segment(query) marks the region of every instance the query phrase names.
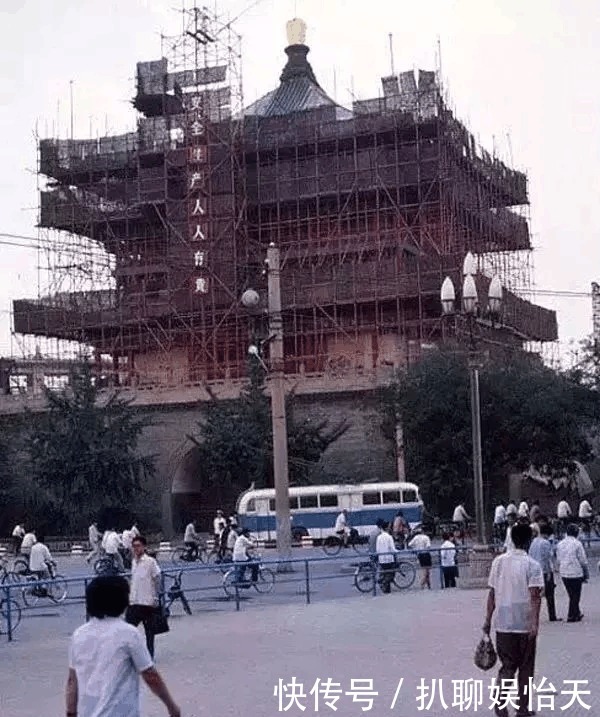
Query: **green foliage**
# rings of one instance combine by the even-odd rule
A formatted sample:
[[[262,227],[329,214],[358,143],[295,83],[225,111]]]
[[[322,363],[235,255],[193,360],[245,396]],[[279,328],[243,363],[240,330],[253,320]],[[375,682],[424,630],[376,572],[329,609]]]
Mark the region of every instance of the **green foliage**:
[[[590,441],[600,418],[600,398],[596,392],[544,366],[531,355],[508,360],[487,360],[481,369],[480,388],[483,474],[487,497],[506,496],[508,474],[525,469],[530,465],[562,467],[574,460],[584,461],[590,457]],[[473,474],[469,375],[465,357],[436,351],[401,375],[382,393],[383,432],[391,441],[395,439],[395,427],[400,422],[403,427],[407,477],[420,485],[429,507],[445,516],[460,499],[471,503]]]
[[[263,370],[253,361],[250,365],[250,381],[242,391],[239,400],[223,401],[214,397],[208,404],[204,421],[198,424],[197,434],[188,436],[200,450],[203,469],[203,483],[228,489],[232,500],[253,482],[257,488],[273,486],[273,445],[270,400],[265,391]],[[309,419],[297,421],[294,415],[294,395],[286,397],[289,478],[291,484],[309,483],[314,470],[322,455],[350,426],[345,420],[331,427],[328,421],[313,422]]]
[[[154,462],[152,457],[137,455],[137,444],[142,431],[150,423],[146,418],[138,416],[129,403],[114,393],[101,402],[89,365],[86,363],[72,373],[70,388],[60,393],[46,391],[47,411],[42,415],[28,415],[26,449],[28,454],[31,479],[35,489],[31,494],[37,503],[30,505],[30,512],[37,513],[42,502],[48,515],[52,518],[50,527],[54,531],[59,527],[67,532],[83,530],[92,515],[108,523],[135,509],[134,502],[140,496],[144,478],[154,473]]]

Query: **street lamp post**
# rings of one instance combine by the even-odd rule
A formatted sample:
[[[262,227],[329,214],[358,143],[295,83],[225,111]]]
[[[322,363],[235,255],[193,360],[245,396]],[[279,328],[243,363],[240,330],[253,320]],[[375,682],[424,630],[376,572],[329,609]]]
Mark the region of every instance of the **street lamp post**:
[[[469,252],[465,258],[463,266],[462,307],[461,314],[467,318],[469,329],[469,354],[468,363],[470,382],[470,394],[472,433],[473,467],[475,515],[478,545],[483,546],[487,545],[484,505],[481,437],[481,419],[479,381],[479,371],[481,367],[481,360],[477,353],[473,330],[474,324],[480,314],[477,290],[474,278],[477,270],[475,257]],[[502,303],[502,287],[498,277],[494,276],[489,284],[487,313],[493,317],[499,315]],[[442,315],[449,316],[455,314],[455,292],[451,277],[446,277],[441,288]]]
[[[284,353],[280,276],[280,251],[274,244],[270,244],[267,251],[268,309],[270,367],[268,371],[268,381],[270,389],[273,443],[273,464],[275,495],[276,529],[276,541],[280,560],[289,560],[291,556],[291,526],[290,513],[285,388]],[[260,300],[256,291],[248,288],[242,296],[242,303],[248,310],[256,309]],[[254,357],[266,368],[257,346],[252,345],[247,352]],[[290,564],[280,563],[279,572],[291,570]]]

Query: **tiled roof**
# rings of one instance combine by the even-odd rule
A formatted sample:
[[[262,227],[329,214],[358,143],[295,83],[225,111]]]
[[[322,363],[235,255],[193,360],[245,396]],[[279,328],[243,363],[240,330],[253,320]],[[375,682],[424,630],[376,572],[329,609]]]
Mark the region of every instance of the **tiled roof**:
[[[270,117],[287,115],[325,107],[335,107],[338,120],[352,117],[352,112],[340,106],[319,86],[311,67],[306,58],[309,48],[299,45],[286,48],[289,60],[281,76],[281,82],[279,86],[256,101],[245,110],[246,116]]]

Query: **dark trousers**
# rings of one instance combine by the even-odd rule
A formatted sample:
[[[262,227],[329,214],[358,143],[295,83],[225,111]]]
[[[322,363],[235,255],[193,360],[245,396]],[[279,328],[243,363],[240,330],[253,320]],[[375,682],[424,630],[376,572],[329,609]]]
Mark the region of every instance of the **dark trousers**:
[[[498,676],[499,685],[502,686],[502,680],[513,680],[518,670],[519,712],[527,712],[529,696],[527,692],[529,678],[533,678],[535,665],[536,643],[536,638],[532,637],[525,633],[510,633],[496,632],[496,649],[501,665]]]
[[[22,539],[21,537],[13,536],[13,544],[14,554],[17,555],[20,553],[21,543],[22,543]]]
[[[191,561],[198,559],[199,547],[197,543],[192,541],[189,541],[184,543],[187,549],[187,558]]]
[[[544,574],[544,591],[547,605],[548,617],[550,621],[556,621],[557,617],[556,614],[554,592],[555,594],[555,581],[552,573]]]
[[[151,657],[154,658],[154,641],[155,637],[152,628],[152,617],[156,610],[155,607],[143,605],[130,605],[127,609],[125,618],[126,622],[136,627],[141,623],[143,623],[146,639],[146,644]]]
[[[394,561],[391,563],[380,563],[380,585],[383,593],[391,593],[391,586],[395,574],[395,570],[396,566]]]
[[[456,572],[457,574],[456,566],[447,566],[442,568],[444,583],[444,588],[449,588],[456,587]]]
[[[573,621],[579,620],[581,614],[580,609],[580,601],[582,589],[583,578],[563,578],[563,582],[569,597],[568,620]]]

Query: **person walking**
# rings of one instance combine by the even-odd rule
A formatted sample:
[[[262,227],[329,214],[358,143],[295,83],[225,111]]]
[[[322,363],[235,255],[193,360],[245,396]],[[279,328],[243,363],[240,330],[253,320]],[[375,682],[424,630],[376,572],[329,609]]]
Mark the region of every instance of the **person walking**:
[[[569,605],[567,622],[579,622],[584,617],[580,610],[580,602],[583,583],[589,579],[589,569],[586,554],[582,544],[577,538],[578,532],[578,526],[574,524],[569,524],[566,529],[566,536],[558,544],[556,551],[559,573],[569,597]]]
[[[422,532],[421,528],[416,528],[414,536],[408,544],[409,548],[417,551],[417,558],[422,571],[422,576],[420,585],[422,589],[426,588],[431,589],[430,575],[432,563],[431,553],[429,551],[431,544],[430,538]]]
[[[508,521],[509,516],[513,516],[513,522],[515,522],[517,518],[518,510],[516,504],[512,501],[510,501],[507,506],[506,509],[506,516]]]
[[[86,559],[86,563],[90,563],[92,559],[97,559],[100,555],[102,537],[98,529],[97,521],[93,521],[88,529],[88,539],[91,550]]]
[[[221,535],[226,525],[226,520],[224,514],[222,510],[217,510],[217,514],[213,521],[213,526],[214,548],[217,552],[219,551]]]
[[[552,529],[548,523],[541,523],[539,526],[539,535],[532,540],[529,550],[529,556],[538,562],[541,566],[544,579],[544,593],[546,600],[549,621],[560,621],[561,619],[556,617],[555,598],[555,583],[553,569],[553,554],[554,550],[549,538],[552,533]]]
[[[520,503],[517,510],[517,518],[529,518],[529,509],[528,500],[524,498]]]
[[[489,588],[483,631],[489,635],[495,614],[496,648],[501,664],[497,681],[501,686],[499,698],[494,707],[496,717],[508,717],[507,700],[507,686],[511,684],[518,671],[518,717],[527,717],[534,714],[528,707],[528,686],[533,679],[541,600],[544,581],[541,565],[526,554],[531,540],[531,528],[525,524],[515,524],[512,530],[512,539],[515,549],[496,557],[492,564],[488,581]]]
[[[457,552],[455,544],[451,541],[449,532],[445,532],[442,536],[442,542],[440,550],[440,561],[444,584],[444,588],[451,588],[456,587],[456,572],[457,574],[456,557]]]
[[[538,523],[542,517],[542,512],[540,506],[539,500],[535,499],[532,504],[529,514],[530,522],[533,523]]]
[[[494,538],[498,543],[502,543],[505,539],[506,527],[506,510],[503,503],[499,503],[494,509],[493,530]]]
[[[392,526],[392,536],[402,549],[405,548],[406,542],[406,538],[408,531],[408,524],[405,518],[402,510],[399,510],[394,518]]]
[[[380,584],[383,593],[388,594],[391,592],[391,584],[394,577],[396,562],[395,553],[397,552],[393,537],[387,530],[388,526],[387,523],[382,522],[378,524],[379,533],[376,539],[375,546],[380,573]]]
[[[584,534],[589,548],[591,544],[591,527],[594,513],[591,505],[588,500],[585,498],[581,500],[578,511],[578,515],[583,534]]]
[[[97,715],[126,715],[130,717],[140,717],[139,683],[141,678],[164,705],[170,717],[181,717],[181,710],[172,697],[153,661],[138,631],[132,626],[120,619],[128,604],[129,588],[127,581],[121,576],[101,576],[92,580],[86,590],[86,611],[91,619],[72,634],[69,652],[69,667],[65,693],[67,717],[93,717]]]
[[[152,627],[153,618],[159,605],[160,577],[161,571],[156,560],[145,553],[147,543],[145,537],[140,535],[134,538],[132,542],[133,560],[132,558],[130,604],[127,610],[125,620],[136,628],[142,622],[145,632],[147,649],[152,658],[154,657],[154,633]]]

